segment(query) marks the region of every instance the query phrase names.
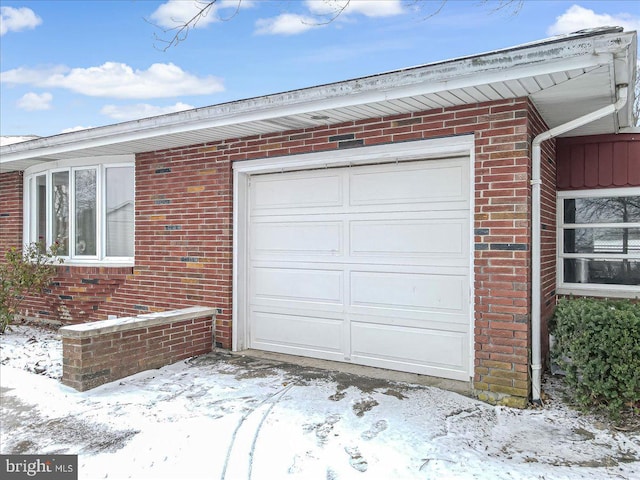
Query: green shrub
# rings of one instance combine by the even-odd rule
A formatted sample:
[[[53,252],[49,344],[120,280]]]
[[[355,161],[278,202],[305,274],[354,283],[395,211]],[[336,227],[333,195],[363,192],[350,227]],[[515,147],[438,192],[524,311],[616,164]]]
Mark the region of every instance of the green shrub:
[[[556,308],[553,332],[555,336],[555,344],[552,352],[552,358],[566,373],[566,382],[572,390],[578,403],[584,407],[604,406],[613,418],[617,418],[626,406],[636,407],[640,401],[640,305],[627,300],[616,301],[581,298],[577,299],[562,299]]]
[[[26,246],[24,252],[14,247],[9,249],[5,255],[5,262],[0,263],[0,334],[3,334],[12,322],[18,312],[21,303],[27,295],[39,293],[48,286],[55,275],[55,263],[62,263],[61,259],[56,258],[57,244],[45,250],[40,244],[33,243]]]

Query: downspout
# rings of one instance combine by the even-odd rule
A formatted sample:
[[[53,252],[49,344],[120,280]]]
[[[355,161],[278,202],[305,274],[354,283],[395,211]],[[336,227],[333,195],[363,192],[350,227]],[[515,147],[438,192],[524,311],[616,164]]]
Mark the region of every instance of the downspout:
[[[618,98],[616,102],[600,109],[553,128],[536,136],[532,142],[532,246],[531,250],[532,262],[532,355],[531,363],[532,375],[532,401],[539,404],[541,393],[541,373],[542,369],[541,340],[541,224],[541,144],[545,141],[609,115],[617,112],[626,104],[628,96],[628,85],[619,85],[617,93]]]

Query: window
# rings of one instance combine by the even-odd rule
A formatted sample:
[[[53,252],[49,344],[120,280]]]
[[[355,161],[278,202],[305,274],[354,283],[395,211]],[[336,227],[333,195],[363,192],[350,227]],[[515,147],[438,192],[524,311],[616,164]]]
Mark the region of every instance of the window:
[[[560,192],[558,209],[559,233],[558,243],[559,261],[558,266],[559,290],[578,291],[583,294],[592,291],[594,295],[605,295],[636,296],[640,295],[640,189],[635,188],[573,192]]]
[[[75,223],[75,252],[76,256],[95,256],[97,252],[96,223],[97,211],[97,184],[96,186],[97,174],[96,169],[80,169],[74,171]]]
[[[35,178],[34,207],[34,217],[35,227],[32,241],[42,244],[46,244],[46,217],[47,211],[46,207],[47,201],[46,175],[40,175]]]
[[[69,171],[57,172],[52,174],[52,226],[53,230],[52,235],[53,241],[60,245],[59,254],[65,256],[69,256]],[[37,178],[46,178],[44,175]],[[44,239],[38,239],[44,243]]]
[[[55,169],[48,170],[41,166],[33,167],[25,173],[25,215],[29,217],[25,224],[25,241],[38,242],[46,246],[58,242],[60,255],[72,262],[132,262],[134,253],[134,163],[107,162],[97,165],[85,165],[80,161],[73,161],[64,168],[64,162],[58,162]]]
[[[106,256],[133,257],[133,243],[128,239],[133,239],[134,211],[133,184],[132,180],[133,174],[131,167],[115,167],[106,169],[105,189],[106,195]]]

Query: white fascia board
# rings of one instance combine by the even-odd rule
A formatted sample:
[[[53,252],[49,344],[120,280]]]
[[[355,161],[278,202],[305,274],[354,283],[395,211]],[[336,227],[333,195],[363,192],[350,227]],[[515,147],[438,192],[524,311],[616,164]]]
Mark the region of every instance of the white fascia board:
[[[13,161],[0,159],[0,173],[4,173],[18,171],[23,171],[32,166],[40,164],[48,160],[44,158],[35,158],[27,157],[29,158]]]
[[[169,121],[165,116],[140,121],[138,125],[120,124],[101,128],[102,132],[91,130],[84,132],[73,132],[78,137],[72,142],[56,143],[57,137],[50,137],[38,140],[33,149],[0,153],[0,164],[30,159],[36,156],[51,156],[76,150],[106,146],[113,144],[230,125],[303,114],[433,93],[476,85],[580,68],[591,68],[610,61],[610,56],[594,55],[549,63],[531,65],[515,69],[496,70],[480,76],[467,69],[457,69],[445,75],[424,75],[425,79],[419,83],[401,82],[380,82],[378,89],[363,89],[332,87],[320,87],[311,95],[300,97],[293,95],[276,100],[263,97],[264,101],[253,100],[205,108],[206,115],[185,116],[183,121]]]
[[[198,109],[44,138],[0,148],[0,164],[125,142],[237,124],[378,102],[507,80],[595,66],[609,63],[612,53],[625,51],[633,42],[636,32],[607,34],[601,37],[587,37],[540,44],[417,67],[336,83],[206,107]]]
[[[82,167],[101,165],[120,164],[133,164],[135,161],[135,155],[131,154],[126,154],[122,155],[117,155],[82,157],[78,157],[73,159],[57,160],[51,160],[45,163],[41,163],[31,166],[25,170],[25,175],[31,175],[45,171],[59,168]]]

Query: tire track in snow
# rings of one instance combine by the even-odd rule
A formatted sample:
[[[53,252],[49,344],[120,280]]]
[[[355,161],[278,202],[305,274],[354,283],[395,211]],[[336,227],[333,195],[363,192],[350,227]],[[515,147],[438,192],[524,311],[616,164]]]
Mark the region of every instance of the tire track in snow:
[[[221,475],[221,480],[226,480],[228,474],[230,479],[234,480],[244,478],[251,479],[254,453],[259,433],[267,417],[275,406],[294,385],[293,383],[289,383],[283,388],[263,400],[257,405],[242,416],[232,434],[226,457]],[[262,411],[262,416],[252,415],[259,411]]]

